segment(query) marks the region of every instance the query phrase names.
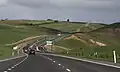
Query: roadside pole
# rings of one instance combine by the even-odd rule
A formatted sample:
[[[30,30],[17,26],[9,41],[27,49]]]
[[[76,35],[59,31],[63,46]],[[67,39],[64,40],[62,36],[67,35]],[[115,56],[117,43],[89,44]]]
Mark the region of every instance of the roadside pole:
[[[14,50],[12,53],[12,56],[16,55],[15,54]]]
[[[13,48],[12,56],[15,56],[15,51],[17,51],[18,47],[16,46],[14,47]]]
[[[18,56],[20,53],[20,51],[19,53],[20,49],[18,49],[17,52]]]
[[[114,63],[117,63],[116,54],[116,52],[114,50],[113,53]]]

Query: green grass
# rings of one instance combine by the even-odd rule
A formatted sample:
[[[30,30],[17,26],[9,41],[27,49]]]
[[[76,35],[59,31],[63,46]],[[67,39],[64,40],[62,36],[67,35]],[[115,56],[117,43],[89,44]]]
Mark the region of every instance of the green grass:
[[[16,28],[12,26],[2,25],[0,25],[0,58],[8,57],[12,54],[10,54],[12,50],[12,45],[11,47],[7,47],[4,45],[9,44],[10,44],[25,38],[33,36],[36,36],[41,35],[46,33],[44,32],[42,32],[34,28],[30,27],[20,28]]]
[[[37,25],[43,24],[47,24],[55,22],[53,21],[41,20],[6,20],[4,21],[0,21],[0,24],[5,24],[18,25],[30,25],[31,24],[36,25],[39,24]]]
[[[103,27],[103,25],[96,24],[92,24],[87,27],[85,27],[85,24],[79,23],[65,22],[58,22],[60,23],[56,23],[45,25],[40,25],[40,27],[44,27],[56,29],[63,31],[74,32],[75,32],[79,29],[81,30],[79,31],[85,32],[87,28],[87,32],[88,31],[94,30],[98,28]]]
[[[102,60],[113,61],[113,56],[112,52],[114,48],[114,46],[111,47],[111,46],[104,47],[94,46],[91,47],[91,46],[85,44],[80,41],[72,39],[68,40],[62,40],[56,43],[56,45],[62,46],[65,47],[72,49],[73,50],[68,51],[70,53],[67,54],[67,51],[61,51],[63,52],[59,53],[65,55],[69,56],[78,57],[82,57],[86,58],[95,59]],[[120,50],[117,46],[115,49],[117,54],[120,55]],[[97,54],[99,55],[94,55],[95,52],[99,53]],[[118,57],[118,61],[120,61],[119,59]]]
[[[62,46],[72,49],[74,49],[70,51],[69,54],[66,54],[66,50],[65,52],[60,52],[63,54],[70,56],[78,57],[82,57],[96,59],[102,60],[113,61],[113,50],[115,50],[117,55],[118,62],[120,63],[120,40],[119,36],[120,36],[119,34],[120,32],[117,31],[117,32],[110,29],[116,28],[118,29],[120,28],[119,25],[115,25],[113,24],[111,25],[107,25],[104,27],[97,30],[82,34],[74,34],[78,37],[86,41],[87,43],[88,44],[83,43],[80,41],[71,39],[67,40],[62,40],[56,43],[56,45]],[[101,42],[107,45],[108,46],[102,47],[101,47],[91,43],[89,39],[92,39],[96,41]],[[99,55],[94,55],[95,52],[99,53],[97,54]]]
[[[85,23],[77,22],[79,23],[71,22],[58,22],[42,20],[9,20],[5,21],[0,21],[0,58],[10,57],[9,56],[11,55],[12,47],[13,46],[9,47],[6,47],[5,44],[10,44],[20,40],[31,36],[35,36],[45,34],[49,35],[50,34],[56,34],[60,29],[60,31],[75,32],[78,30],[84,32],[88,32],[92,30],[96,30],[95,29],[103,27],[105,25],[95,24],[90,24],[89,26],[85,26]],[[88,56],[90,52],[92,52],[98,47],[94,46],[93,45],[93,49],[90,45],[89,47],[89,43],[87,44],[84,43],[80,41],[72,39],[68,40],[65,40],[67,41],[62,40],[56,43],[59,46],[61,46],[72,49],[70,52],[72,56],[72,54],[75,54],[79,52],[82,53],[84,52],[85,53],[84,56]],[[64,50],[61,50],[57,49],[58,53],[59,51],[64,52]],[[15,26],[19,26],[20,27],[15,27]],[[33,24],[31,25],[28,24]]]

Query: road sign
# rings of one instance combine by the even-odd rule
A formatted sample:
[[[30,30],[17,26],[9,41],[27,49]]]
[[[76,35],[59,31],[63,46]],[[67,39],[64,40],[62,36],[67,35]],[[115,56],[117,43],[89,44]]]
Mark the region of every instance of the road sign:
[[[48,45],[52,45],[53,41],[46,41],[47,46]]]

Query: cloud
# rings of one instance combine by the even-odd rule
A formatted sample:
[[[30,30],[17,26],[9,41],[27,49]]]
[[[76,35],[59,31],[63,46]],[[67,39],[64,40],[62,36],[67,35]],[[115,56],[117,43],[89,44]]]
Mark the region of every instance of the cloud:
[[[8,0],[0,0],[0,6],[3,6],[7,4],[8,2]]]
[[[33,15],[31,14],[33,14],[31,9],[27,7],[16,5],[12,4],[8,4],[8,6],[1,7],[0,10],[0,18],[4,18],[15,19],[22,19],[20,18],[25,19],[34,19]]]
[[[31,7],[32,8],[36,8],[47,7],[51,6],[49,0],[10,0],[11,3],[17,4],[23,6]]]
[[[37,8],[46,7],[50,7],[54,8],[52,7],[56,8],[54,7],[67,8],[74,8],[72,9],[76,8],[79,9],[77,8],[82,9],[97,9],[98,11],[98,7],[100,9],[114,9],[118,8],[116,9],[120,8],[119,2],[120,2],[119,0],[9,0],[12,2],[16,4],[25,6],[30,7]]]
[[[92,20],[99,21],[108,22],[106,23],[114,22],[120,19],[120,7],[119,0],[0,0],[0,6],[3,6],[0,9],[0,18],[18,19],[39,19],[39,20],[43,19],[52,18],[52,19],[65,20],[68,18],[75,21],[82,21],[80,20],[87,21]]]

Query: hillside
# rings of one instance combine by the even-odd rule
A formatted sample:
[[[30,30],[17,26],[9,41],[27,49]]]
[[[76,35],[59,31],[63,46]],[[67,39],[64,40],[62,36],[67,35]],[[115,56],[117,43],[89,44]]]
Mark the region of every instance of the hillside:
[[[80,55],[81,56],[81,51],[83,55],[82,56],[83,56],[96,59],[110,60],[111,62],[113,59],[112,55],[113,57],[112,51],[115,50],[116,50],[117,54],[118,61],[120,61],[120,43],[119,45],[120,41],[120,24],[116,23],[118,24],[114,23],[114,24],[106,25],[105,27],[99,28],[95,30],[91,31],[87,33],[80,33],[74,34],[74,37],[73,35],[67,38],[67,41],[66,39],[59,41],[61,42],[56,43],[56,45],[63,46],[68,48],[72,48],[74,50],[71,50],[69,54],[73,56],[76,56],[76,53]],[[97,57],[93,55],[95,54],[93,53],[96,53],[97,51]]]
[[[39,36],[39,35],[57,35],[58,33],[62,33],[66,35],[67,33],[74,34],[73,32],[85,32],[86,33],[86,32],[89,32],[93,30],[95,30],[99,28],[104,27],[104,25],[101,24],[94,24],[94,23],[92,24],[92,23],[90,25],[87,25],[84,23],[83,22],[64,22],[64,21],[54,21],[54,20],[5,20],[5,21],[0,21],[0,58],[4,58],[7,57],[11,55],[11,51],[12,51],[12,46],[11,47],[5,46],[6,44],[13,44],[20,41],[19,41],[32,36]],[[87,52],[89,49],[87,49],[87,48],[89,48],[89,44],[86,43],[85,45],[85,44],[79,41],[76,41],[76,40],[66,40],[67,42],[71,42],[71,43],[74,42],[73,44],[78,44],[78,47],[76,48],[75,45],[71,46],[72,44],[70,46],[69,43],[65,45],[68,45],[67,48],[74,47],[73,52],[76,52],[77,51],[77,48],[79,48],[81,46],[82,48],[86,48]],[[62,42],[62,40],[61,41],[59,41],[59,43],[64,43],[64,42]],[[63,47],[60,48],[65,48],[66,46],[64,47],[64,44]],[[60,47],[60,46],[56,46],[56,47]],[[86,44],[88,45],[87,47]],[[58,44],[61,45],[61,44]],[[76,35],[76,34],[75,34]],[[65,42],[66,43],[66,42]],[[77,46],[77,45],[76,45]]]

